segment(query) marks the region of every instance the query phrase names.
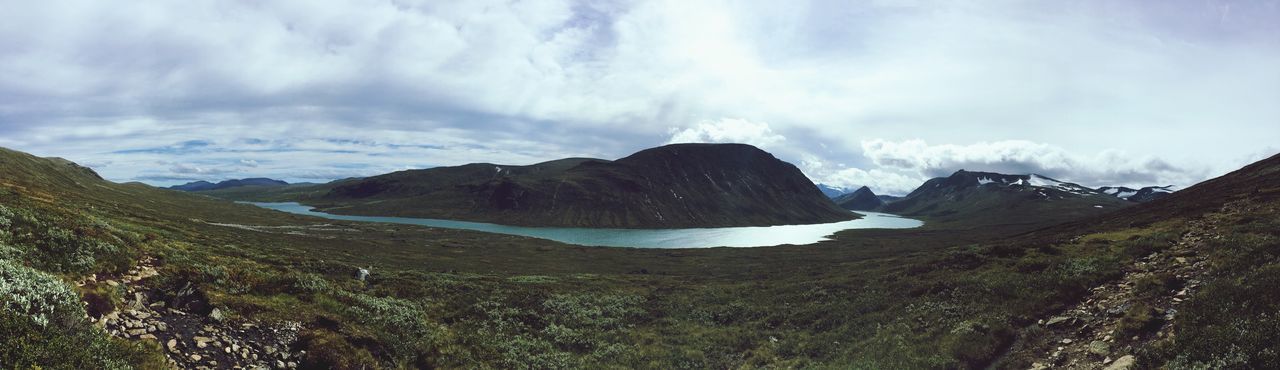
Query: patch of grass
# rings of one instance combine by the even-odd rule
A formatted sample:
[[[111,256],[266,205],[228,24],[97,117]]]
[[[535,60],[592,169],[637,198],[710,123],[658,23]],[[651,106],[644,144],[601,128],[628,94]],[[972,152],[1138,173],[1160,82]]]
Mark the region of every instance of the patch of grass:
[[[1162,323],[1162,314],[1148,304],[1142,303],[1137,303],[1127,309],[1117,326],[1117,333],[1120,337],[1141,336],[1150,333],[1159,328]]]

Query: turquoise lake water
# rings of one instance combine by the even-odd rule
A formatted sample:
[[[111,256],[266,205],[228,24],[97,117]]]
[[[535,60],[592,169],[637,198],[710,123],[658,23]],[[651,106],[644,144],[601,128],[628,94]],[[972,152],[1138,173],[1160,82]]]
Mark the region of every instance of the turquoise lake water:
[[[768,226],[762,227],[736,227],[669,229],[619,229],[595,228],[529,227],[451,220],[419,218],[339,215],[315,211],[309,206],[293,202],[283,203],[248,203],[261,207],[286,212],[338,220],[405,224],[515,235],[552,240],[570,244],[589,246],[651,248],[759,247],[786,244],[809,244],[825,240],[835,232],[848,229],[867,229],[872,228],[895,229],[913,228],[923,225],[922,221],[881,213],[859,211],[866,217],[855,220],[821,224]]]

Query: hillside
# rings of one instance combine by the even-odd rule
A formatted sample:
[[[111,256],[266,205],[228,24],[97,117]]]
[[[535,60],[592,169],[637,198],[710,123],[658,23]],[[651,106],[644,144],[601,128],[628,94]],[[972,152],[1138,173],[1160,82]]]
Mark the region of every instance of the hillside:
[[[887,204],[879,209],[885,212],[910,216],[924,217],[937,222],[971,224],[987,224],[1050,223],[1071,220],[1104,213],[1132,205],[1132,203],[1082,186],[1037,175],[1013,175],[985,172],[976,172],[960,170],[950,176],[931,179],[903,198]]]
[[[833,201],[839,206],[845,209],[852,210],[873,211],[882,207],[885,203],[882,199],[867,187],[863,186],[853,192],[834,198]]]
[[[834,205],[794,166],[752,146],[740,144],[675,144],[642,151],[614,161],[584,158],[571,158],[525,166],[494,165],[485,163],[398,172],[361,179],[346,180],[309,188],[283,189],[297,196],[291,199],[280,192],[237,197],[241,199],[297,200],[330,213],[472,220],[517,225],[631,228],[668,228],[738,226],[821,223],[852,219],[854,215]]]

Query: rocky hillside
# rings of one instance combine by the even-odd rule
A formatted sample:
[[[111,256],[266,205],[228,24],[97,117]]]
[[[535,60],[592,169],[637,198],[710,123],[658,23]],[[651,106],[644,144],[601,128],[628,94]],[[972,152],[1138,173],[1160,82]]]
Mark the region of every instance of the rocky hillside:
[[[884,201],[867,187],[863,186],[855,191],[838,197],[833,199],[836,204],[845,209],[852,210],[873,211],[885,205]]]
[[[1073,183],[1061,181],[1035,174],[1015,175],[960,170],[950,176],[931,179],[902,199],[887,204],[881,209],[890,213],[931,218],[936,221],[978,223],[1008,223],[1039,222],[1047,220],[1068,220],[1107,212],[1131,205],[1131,203]]]
[[[302,202],[331,213],[457,219],[520,225],[638,228],[712,227],[820,223],[851,219],[855,216],[835,205],[794,166],[752,146],[740,144],[675,144],[642,151],[615,161],[584,158],[572,158],[525,166],[479,164],[406,171],[316,186]]]

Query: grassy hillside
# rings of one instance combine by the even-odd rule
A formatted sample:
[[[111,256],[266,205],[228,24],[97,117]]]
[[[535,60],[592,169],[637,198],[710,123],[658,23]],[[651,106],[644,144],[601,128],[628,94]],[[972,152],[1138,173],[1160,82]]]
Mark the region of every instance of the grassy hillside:
[[[288,349],[301,367],[372,368],[420,367],[473,368],[704,368],[805,367],[870,368],[1025,368],[1041,360],[1037,344],[1053,336],[1036,324],[1084,301],[1093,289],[1130,276],[1135,261],[1180,242],[1197,219],[1216,218],[1222,238],[1199,244],[1211,269],[1169,327],[1137,324],[1139,340],[1114,342],[1112,359],[1129,350],[1144,365],[1267,367],[1280,339],[1267,277],[1280,251],[1274,232],[1280,195],[1280,158],[1273,158],[1158,201],[1056,226],[994,223],[978,227],[939,223],[917,230],[852,230],[837,234],[836,240],[805,246],[660,250],[579,247],[526,238],[396,225],[348,223],[285,214],[137,184],[111,184],[70,163],[5,151],[0,156],[0,281],[14,293],[1,296],[0,367],[97,368],[157,366],[167,338],[132,340],[114,339],[84,319],[73,299],[95,302],[90,311],[127,306],[130,298],[108,284],[152,257],[158,275],[141,280],[136,289],[158,296],[202,296],[209,307],[188,313],[204,325],[274,324],[295,320],[302,325]],[[364,282],[352,277],[359,267],[372,272]],[[196,348],[179,347],[181,357]]]

